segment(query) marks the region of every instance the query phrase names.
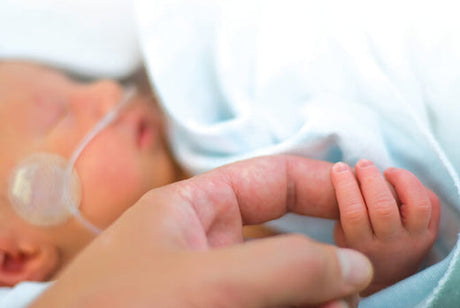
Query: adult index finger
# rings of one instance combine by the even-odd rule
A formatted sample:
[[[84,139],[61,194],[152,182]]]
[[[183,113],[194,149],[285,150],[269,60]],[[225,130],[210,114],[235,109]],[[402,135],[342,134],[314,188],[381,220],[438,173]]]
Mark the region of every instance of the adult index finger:
[[[329,175],[332,164],[300,157],[279,155],[256,158],[235,163],[216,169],[205,174],[152,191],[155,197],[150,198],[156,203],[165,200],[170,205],[179,204],[193,208],[204,230],[213,246],[222,246],[237,241],[237,235],[241,236],[241,224],[258,224],[280,217],[288,212],[324,218],[339,218],[338,210],[333,187]]]

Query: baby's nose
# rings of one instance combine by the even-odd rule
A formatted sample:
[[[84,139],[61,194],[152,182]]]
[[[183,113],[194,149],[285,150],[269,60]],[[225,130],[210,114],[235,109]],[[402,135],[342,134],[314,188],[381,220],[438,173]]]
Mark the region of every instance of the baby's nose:
[[[122,96],[122,88],[118,83],[107,80],[101,80],[88,85],[84,85],[73,97],[72,102],[73,107],[76,113],[80,113],[86,116],[90,115],[93,117],[101,118],[109,112],[118,102]]]

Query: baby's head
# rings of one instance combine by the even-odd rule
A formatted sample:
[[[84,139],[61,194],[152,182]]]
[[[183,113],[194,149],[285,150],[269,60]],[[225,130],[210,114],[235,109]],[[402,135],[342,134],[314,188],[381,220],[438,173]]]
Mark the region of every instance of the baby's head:
[[[58,71],[35,64],[4,62],[0,64],[0,182],[0,285],[12,285],[25,280],[45,280],[53,277],[63,266],[95,236],[74,217],[59,225],[42,227],[32,224],[22,218],[14,211],[8,196],[8,182],[17,164],[36,153],[58,154],[68,160],[85,135],[123,98],[123,88],[115,82],[103,81],[84,83],[73,80]],[[149,96],[137,95],[116,120],[97,135],[84,149],[74,165],[80,180],[81,192],[80,211],[87,221],[101,229],[106,228],[149,189],[167,184],[175,180],[175,166],[163,140],[160,116]]]

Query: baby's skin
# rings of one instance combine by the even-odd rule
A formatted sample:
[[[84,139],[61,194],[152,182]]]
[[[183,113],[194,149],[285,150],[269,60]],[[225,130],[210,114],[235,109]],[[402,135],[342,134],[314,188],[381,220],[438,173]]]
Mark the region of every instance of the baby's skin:
[[[415,273],[419,268],[424,258],[432,246],[438,233],[440,214],[440,205],[437,196],[423,185],[413,174],[406,170],[394,168],[389,168],[382,174],[373,163],[367,160],[360,160],[355,167],[355,172],[347,165],[343,163],[338,163],[333,166],[331,173],[331,179],[335,189],[340,213],[340,221],[336,225],[334,234],[337,245],[356,249],[369,257],[374,267],[374,278],[371,284],[361,295],[366,296],[384,288]]]

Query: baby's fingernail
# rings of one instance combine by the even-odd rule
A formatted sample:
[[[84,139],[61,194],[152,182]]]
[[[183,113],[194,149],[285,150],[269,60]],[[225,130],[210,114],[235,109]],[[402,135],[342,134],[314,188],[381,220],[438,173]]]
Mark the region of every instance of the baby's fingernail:
[[[363,159],[361,160],[356,164],[360,167],[367,167],[372,165],[373,163],[369,160]]]
[[[386,169],[385,172],[386,173],[391,173],[397,170],[397,169],[393,167],[390,167]]]
[[[343,249],[338,249],[337,253],[341,268],[343,277],[345,281],[352,284],[356,286],[362,286],[371,281],[372,275],[372,266],[370,262],[365,256],[358,252],[351,249],[341,248]]]
[[[348,170],[348,165],[342,162],[337,162],[339,163],[336,163],[333,167],[334,172],[343,172]]]

